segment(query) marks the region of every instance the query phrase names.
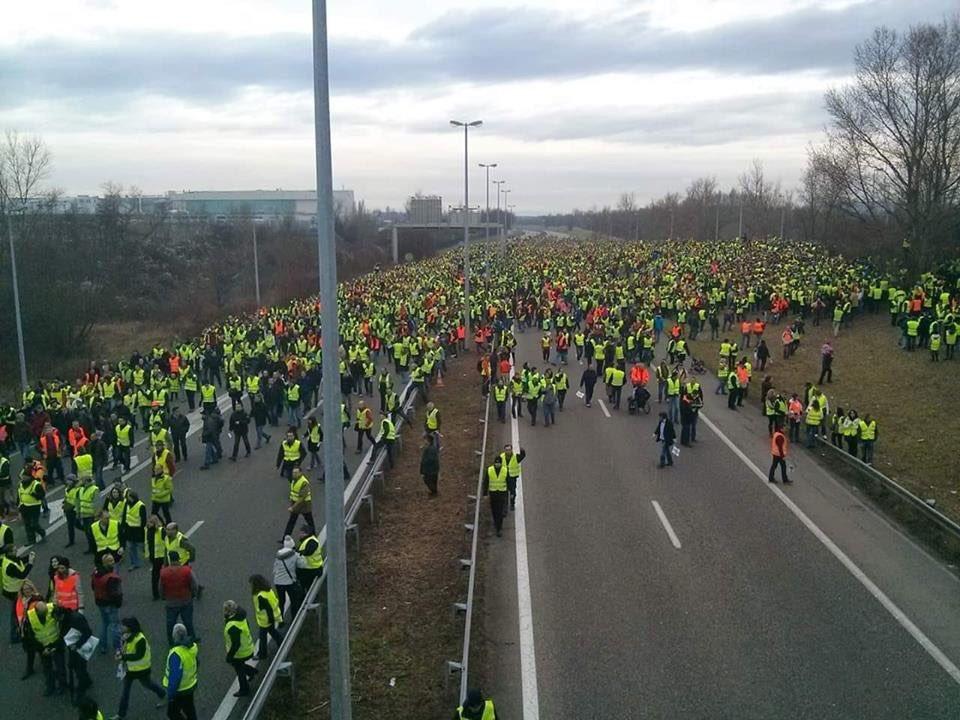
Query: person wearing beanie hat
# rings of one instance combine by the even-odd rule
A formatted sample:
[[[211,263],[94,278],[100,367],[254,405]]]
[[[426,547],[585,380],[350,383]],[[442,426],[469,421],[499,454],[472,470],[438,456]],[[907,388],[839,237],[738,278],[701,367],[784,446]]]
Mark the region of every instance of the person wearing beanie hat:
[[[477,688],[469,689],[462,705],[458,707],[453,716],[453,720],[497,720],[497,714],[492,700],[488,699],[484,699],[482,691]]]

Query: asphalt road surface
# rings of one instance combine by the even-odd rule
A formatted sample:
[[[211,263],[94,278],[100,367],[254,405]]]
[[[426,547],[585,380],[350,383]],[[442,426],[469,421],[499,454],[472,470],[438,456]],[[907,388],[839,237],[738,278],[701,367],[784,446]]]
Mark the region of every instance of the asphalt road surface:
[[[189,461],[177,465],[172,516],[197,548],[198,556],[193,566],[199,580],[205,587],[202,600],[195,601],[194,622],[200,641],[200,682],[196,700],[200,719],[238,717],[245,702],[232,699],[234,672],[224,661],[222,602],[232,598],[247,610],[256,642],[256,627],[251,610],[248,577],[257,572],[272,580],[272,565],[287,518],[289,486],[275,468],[277,448],[286,426],[267,428],[273,440],[246,459],[242,447],[236,464],[228,460],[233,446],[225,428],[222,436],[225,458],[205,473],[198,470],[204,458],[197,413],[190,413],[191,429],[188,441]],[[19,680],[26,662],[21,647],[8,644],[7,609],[3,612],[0,640],[0,676],[1,718],[71,719],[77,717],[66,696],[42,697],[43,680],[38,661],[36,675],[25,681]],[[150,587],[150,565],[134,571],[122,568],[124,603],[119,616],[137,616],[153,647],[153,678],[159,682],[167,649],[163,601],[152,602]],[[96,636],[102,637],[99,617],[88,582],[93,569],[91,557],[82,554],[86,544],[79,536],[76,546],[65,550],[66,534],[60,515],[62,484],[51,499],[50,532],[47,542],[33,546],[38,555],[31,578],[43,592],[46,587],[46,571],[51,555],[65,554],[83,575],[88,619]],[[117,712],[121,682],[115,678],[116,664],[112,657],[97,654],[88,666],[95,684],[88,694],[99,702],[106,718]],[[136,684],[132,690],[128,718],[165,718],[165,711],[154,709],[154,698]],[[143,465],[126,476],[127,483],[149,502],[149,450],[144,443],[133,450]],[[323,524],[324,492],[320,470],[308,471],[309,458],[302,465],[313,485],[314,518],[319,531]],[[355,455],[356,433],[347,430],[344,458],[352,474],[370,454]],[[230,418],[230,401],[224,394],[218,401],[226,422]],[[376,414],[379,409],[377,395],[367,399]],[[22,525],[16,523],[17,542],[23,542]],[[402,381],[395,376],[398,392],[402,390]],[[251,421],[251,443],[256,442]],[[110,483],[114,476],[108,472],[106,479]]]
[[[503,539],[489,535],[485,622],[491,649],[487,692],[509,720],[621,718],[844,719],[958,718],[960,710],[960,583],[952,572],[897,530],[799,448],[791,448],[793,486],[769,485],[765,478],[770,461],[766,422],[752,406],[731,413],[711,374],[700,376],[706,399],[694,448],[682,448],[673,468],[657,469],[659,446],[652,440],[659,408],[654,397],[651,415],[632,416],[610,408],[600,383],[591,409],[573,395],[582,369],[575,361],[567,369],[573,386],[555,427],[530,427],[528,417],[500,426],[502,443],[517,435],[526,452],[519,509],[507,519]],[[542,367],[536,331],[519,336],[518,361]]]

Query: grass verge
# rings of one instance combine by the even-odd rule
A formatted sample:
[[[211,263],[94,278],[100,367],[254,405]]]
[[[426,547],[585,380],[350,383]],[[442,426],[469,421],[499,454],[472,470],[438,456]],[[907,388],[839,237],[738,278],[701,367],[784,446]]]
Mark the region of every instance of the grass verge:
[[[404,434],[404,448],[385,480],[385,492],[376,498],[377,523],[361,529],[361,552],[348,566],[353,713],[360,720],[372,720],[400,715],[422,718],[445,718],[453,711],[455,676],[445,685],[445,661],[460,659],[464,621],[453,614],[452,603],[464,600],[465,571],[458,566],[465,547],[463,524],[467,521],[467,495],[474,492],[482,427],[478,420],[482,413],[478,379],[470,356],[450,363],[444,387],[433,388],[430,396],[442,413],[443,431],[439,496],[430,498],[419,474],[421,411]],[[315,623],[310,623],[293,651],[297,678],[295,695],[283,679],[276,686],[264,717],[272,720],[325,717],[329,709],[326,640],[320,637]]]
[[[834,339],[830,322],[825,322],[818,327],[807,324],[807,333],[797,353],[788,360],[783,360],[779,334],[784,326],[769,325],[765,338],[773,356],[764,373],[754,370],[754,384],[758,390],[764,375],[769,373],[776,388],[786,393],[796,392],[802,395],[805,381],[817,382],[820,372],[820,346],[829,337],[835,349],[833,382],[818,386],[827,394],[832,412],[837,407],[857,410],[861,417],[868,412],[877,420],[879,433],[874,462],[875,468],[923,499],[933,499],[940,511],[956,520],[960,518],[960,455],[957,451],[960,421],[950,397],[960,385],[960,360],[932,363],[928,351],[905,352],[897,346],[898,330],[890,326],[889,314],[882,312],[875,315],[860,315]],[[701,340],[690,342],[693,355],[703,359],[714,380],[720,342]],[[748,402],[758,406],[760,393],[751,391]],[[705,390],[712,391],[713,383],[706,383]]]

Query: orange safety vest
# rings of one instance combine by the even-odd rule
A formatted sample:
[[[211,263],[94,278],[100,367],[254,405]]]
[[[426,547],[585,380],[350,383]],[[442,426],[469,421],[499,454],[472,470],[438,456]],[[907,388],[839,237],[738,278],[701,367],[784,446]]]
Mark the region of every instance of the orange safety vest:
[[[786,458],[788,454],[788,440],[785,434],[780,431],[775,431],[771,440],[771,454],[777,457]],[[778,446],[777,439],[782,438],[783,442],[782,451]]]
[[[55,429],[50,433],[42,435],[39,441],[40,446],[44,456],[48,456],[48,451],[47,444],[48,438],[52,436],[54,439],[54,445],[57,455],[59,455],[60,449],[60,439],[59,432]]]
[[[741,334],[749,334],[751,330],[751,324],[747,321],[743,321],[741,324]]]
[[[180,356],[174,355],[169,358],[169,364],[170,374],[175,375],[179,375],[180,363]]]
[[[75,610],[79,609],[79,595],[77,591],[77,585],[80,577],[79,573],[73,573],[64,578],[60,578],[56,573],[53,578],[55,600],[55,604],[59,607]]]
[[[636,365],[631,368],[630,376],[631,382],[634,386],[645,385],[649,378],[649,374],[643,366]]]
[[[70,428],[68,432],[68,441],[73,451],[73,455],[76,456],[78,449],[88,442],[88,437],[85,430],[82,427],[77,430]]]
[[[761,322],[755,322],[753,325],[753,330],[754,334],[759,335],[763,334],[765,327],[765,323]]]
[[[736,372],[739,383],[741,387],[745,387],[749,381],[749,374],[744,366],[738,366]]]

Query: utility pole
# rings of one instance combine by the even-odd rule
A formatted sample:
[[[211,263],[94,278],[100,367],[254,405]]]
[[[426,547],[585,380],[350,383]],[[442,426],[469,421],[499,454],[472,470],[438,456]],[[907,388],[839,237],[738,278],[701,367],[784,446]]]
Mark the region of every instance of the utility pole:
[[[258,250],[256,224],[256,220],[251,218],[252,228],[253,251],[254,263],[255,287],[256,305],[258,312],[261,306],[260,282],[259,273]]]
[[[719,202],[716,207],[715,222],[715,242],[718,242],[719,236],[719,217],[720,207]]]
[[[461,121],[451,120],[450,124],[455,127],[464,127],[464,216],[463,220],[464,232],[463,236],[464,292],[464,323],[467,335],[471,335],[470,282],[469,247],[469,172],[468,147],[468,132],[470,127],[477,127],[482,125],[482,121]]]
[[[509,219],[507,207],[507,203],[508,199],[507,195],[513,191],[510,189],[505,189],[501,191],[503,195],[503,221],[502,219],[503,237],[502,243],[504,254],[506,251],[506,243],[507,245]]]
[[[671,206],[670,213],[670,229],[668,239],[673,239],[674,229],[674,210]]]
[[[743,235],[743,199],[742,194],[739,197],[739,209],[738,232],[738,239],[742,239]]]
[[[781,209],[780,231],[779,236],[781,242],[784,238],[785,213],[785,205]]]
[[[490,185],[489,172],[490,168],[494,168],[498,167],[498,163],[487,164],[479,163],[479,166],[485,168],[486,172],[486,206],[485,229],[484,237],[488,240],[489,236],[490,205],[489,200],[489,183]]]
[[[339,338],[335,236],[332,189],[332,170],[330,124],[326,0],[313,0],[313,45],[318,255],[321,306],[323,418],[324,435],[328,438],[338,437],[341,430],[339,413],[335,401],[340,397],[339,378]],[[343,448],[340,442],[323,442],[325,481],[326,556],[330,710],[332,720],[352,720],[348,604],[343,496],[344,492],[343,467]]]

